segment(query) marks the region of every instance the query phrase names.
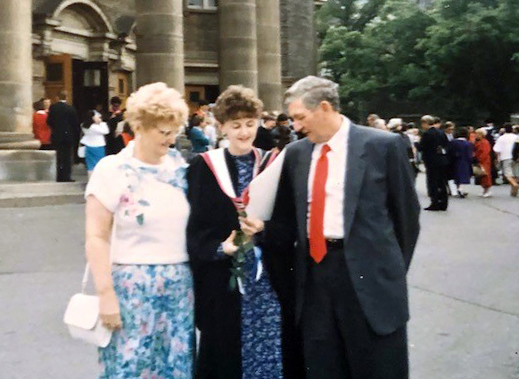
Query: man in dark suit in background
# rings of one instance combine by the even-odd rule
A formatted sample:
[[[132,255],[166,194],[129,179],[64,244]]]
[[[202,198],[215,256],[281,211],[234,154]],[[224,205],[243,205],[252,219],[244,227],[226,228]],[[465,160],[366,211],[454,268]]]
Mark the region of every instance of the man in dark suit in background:
[[[67,91],[62,91],[59,96],[59,101],[50,107],[47,122],[52,131],[51,138],[52,143],[56,150],[57,168],[57,182],[72,182],[71,174],[72,172],[72,163],[76,142],[79,138],[80,130],[80,125],[76,111],[72,106],[67,104]]]
[[[280,260],[291,261],[285,254],[296,246],[292,264],[295,272],[295,320],[301,328],[307,379],[404,379],[408,377],[407,322],[409,318],[406,277],[419,232],[419,206],[406,150],[399,136],[355,125],[339,113],[338,85],[326,79],[310,76],[294,84],[286,93],[286,102],[296,130],[304,132],[307,138],[287,146],[276,202],[272,219],[266,226],[265,237],[268,247],[276,250]]]
[[[270,151],[272,149],[276,146],[275,141],[273,135],[273,129],[276,125],[276,119],[270,115],[266,115],[262,117],[261,125],[258,127],[256,138],[253,144],[256,147],[262,149],[266,151]]]
[[[441,122],[438,118],[428,115],[422,117],[421,121],[422,127],[425,131],[422,136],[419,146],[426,169],[427,184],[428,194],[431,200],[431,204],[424,210],[431,211],[446,211],[448,206],[448,172],[449,160],[447,155],[449,142],[447,137],[441,129]]]

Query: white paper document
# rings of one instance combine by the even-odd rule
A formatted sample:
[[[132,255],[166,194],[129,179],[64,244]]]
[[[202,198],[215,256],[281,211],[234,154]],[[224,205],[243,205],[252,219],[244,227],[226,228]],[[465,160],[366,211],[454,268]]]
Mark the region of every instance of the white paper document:
[[[285,150],[283,150],[277,158],[260,174],[251,182],[249,189],[249,203],[246,209],[248,216],[259,219],[263,221],[268,221],[272,216],[274,206],[285,155]]]

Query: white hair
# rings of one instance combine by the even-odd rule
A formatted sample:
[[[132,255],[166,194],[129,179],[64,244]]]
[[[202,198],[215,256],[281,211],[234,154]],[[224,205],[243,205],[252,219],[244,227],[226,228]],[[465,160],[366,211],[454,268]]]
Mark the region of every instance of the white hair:
[[[482,127],[483,128],[478,128],[475,132],[480,134],[484,137],[488,136],[487,135],[487,131],[486,129]]]
[[[285,104],[289,105],[300,98],[304,105],[309,109],[315,109],[321,102],[326,101],[330,103],[336,111],[340,111],[340,100],[338,90],[338,84],[330,80],[313,76],[308,76],[294,83],[285,93]]]
[[[391,118],[387,124],[387,126],[389,129],[393,129],[396,128],[400,126],[402,126],[403,122],[404,121],[400,118]]]

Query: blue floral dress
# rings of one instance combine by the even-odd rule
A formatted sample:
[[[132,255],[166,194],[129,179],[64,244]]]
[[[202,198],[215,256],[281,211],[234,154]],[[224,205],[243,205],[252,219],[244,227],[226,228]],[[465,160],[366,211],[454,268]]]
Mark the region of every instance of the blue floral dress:
[[[257,247],[246,255],[245,270],[246,274],[243,283],[242,305],[241,310],[242,326],[241,330],[242,346],[242,365],[243,379],[283,379],[281,337],[281,311],[279,302],[266,273],[261,271],[261,250]],[[254,154],[243,156],[232,156],[238,173],[237,193],[243,193],[253,178],[255,159]]]
[[[193,307],[194,303],[193,286],[189,264],[169,264],[167,265],[113,265],[112,272],[114,285],[119,301],[123,328],[113,334],[110,344],[105,348],[99,348],[99,359],[102,372],[99,379],[189,379],[193,378],[193,364],[195,348],[194,321]]]

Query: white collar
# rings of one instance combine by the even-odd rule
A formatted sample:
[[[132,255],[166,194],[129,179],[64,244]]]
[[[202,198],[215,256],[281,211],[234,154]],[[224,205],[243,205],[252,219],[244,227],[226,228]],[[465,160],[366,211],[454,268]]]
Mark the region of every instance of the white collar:
[[[335,134],[330,140],[324,143],[320,143],[315,145],[320,149],[326,144],[329,146],[332,151],[336,152],[340,151],[344,148],[346,140],[347,140],[351,124],[351,121],[346,117],[342,116],[343,120],[339,130]]]

